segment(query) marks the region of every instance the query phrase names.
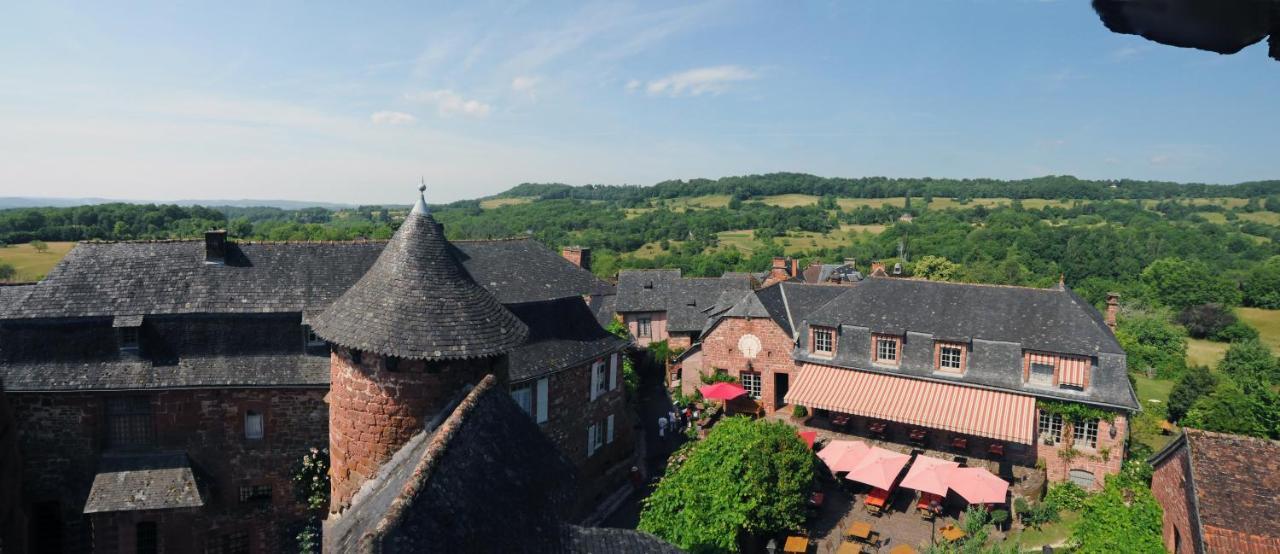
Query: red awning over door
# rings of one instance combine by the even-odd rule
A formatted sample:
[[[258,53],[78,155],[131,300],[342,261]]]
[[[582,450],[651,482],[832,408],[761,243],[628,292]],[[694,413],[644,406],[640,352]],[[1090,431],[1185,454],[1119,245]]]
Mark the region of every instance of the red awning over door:
[[[1034,397],[958,385],[806,363],[801,368],[785,398],[787,403],[973,435],[1031,445],[1036,418]]]

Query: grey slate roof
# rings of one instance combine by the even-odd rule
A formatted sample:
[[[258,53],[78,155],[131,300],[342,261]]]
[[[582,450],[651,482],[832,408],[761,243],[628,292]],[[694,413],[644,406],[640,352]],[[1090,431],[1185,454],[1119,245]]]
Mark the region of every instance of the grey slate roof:
[[[852,288],[848,285],[806,284],[791,281],[784,281],[758,291],[759,300],[773,318],[785,332],[793,336],[803,317],[815,311]]]
[[[620,272],[616,308],[617,312],[667,312],[667,331],[672,332],[700,332],[707,326],[709,316],[716,307],[723,293],[730,291],[751,291],[751,277],[745,274],[730,273],[718,278],[680,278],[680,270],[638,270]]]
[[[330,383],[330,361],[328,357],[297,354],[288,355],[183,357],[176,366],[156,366],[149,360],[114,359],[98,361],[48,361],[14,362],[0,364],[0,376],[9,392],[40,391],[129,390],[134,389],[223,387],[227,386],[324,387]]]
[[[330,342],[346,347],[400,358],[436,360],[485,357],[501,354],[523,343],[529,330],[491,294],[472,280],[455,257],[442,229],[419,202],[407,217],[368,272],[311,323],[316,334]]]
[[[1125,354],[1095,309],[1069,290],[966,284],[895,278],[870,278],[849,289],[850,293],[808,314],[792,305],[793,317],[820,325],[853,325],[869,327],[872,332],[902,333],[908,331],[928,333],[943,339],[967,340],[972,338],[1018,343],[1029,349],[1090,356],[1099,353]]]
[[[4,284],[0,284],[0,319],[7,317],[9,313],[19,306],[34,289],[34,284],[12,285]]]
[[[574,493],[575,471],[572,464],[520,409],[493,376],[487,376],[441,419],[437,428],[428,429],[413,438],[354,496],[351,508],[325,522],[326,552],[611,552],[613,548],[639,547],[631,552],[671,552],[671,548],[647,536],[624,530],[598,532],[566,526],[564,514]]]
[[[43,281],[33,286],[0,286],[0,298],[13,302],[13,311],[4,315],[4,304],[0,304],[0,318],[68,318],[100,316],[202,313],[265,313],[300,312],[317,315],[359,280],[368,271],[388,243],[384,241],[266,243],[229,242],[226,265],[204,263],[204,241],[182,240],[175,241],[79,242]],[[450,248],[470,276],[504,303],[537,301],[589,294],[609,286],[532,239],[488,241],[455,241]]]
[[[184,451],[126,454],[103,454],[83,511],[86,514],[106,512],[152,510],[200,507],[204,505],[190,462]]]
[[[607,294],[597,294],[590,297],[589,304],[594,316],[601,327],[607,328],[614,320],[616,315],[616,301],[617,297],[616,293],[611,293]]]
[[[585,302],[577,297],[552,301],[511,305],[510,309],[531,331],[526,343],[511,351],[508,356],[510,380],[514,382],[537,378],[559,370],[582,365],[627,347],[629,342],[610,334],[601,327]]]

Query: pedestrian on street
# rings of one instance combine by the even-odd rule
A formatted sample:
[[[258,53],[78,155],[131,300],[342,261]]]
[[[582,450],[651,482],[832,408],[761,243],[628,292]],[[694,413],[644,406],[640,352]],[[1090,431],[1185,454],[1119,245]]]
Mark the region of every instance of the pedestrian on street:
[[[658,420],[658,432],[660,439],[665,439],[665,433],[668,422],[667,417],[660,417]]]

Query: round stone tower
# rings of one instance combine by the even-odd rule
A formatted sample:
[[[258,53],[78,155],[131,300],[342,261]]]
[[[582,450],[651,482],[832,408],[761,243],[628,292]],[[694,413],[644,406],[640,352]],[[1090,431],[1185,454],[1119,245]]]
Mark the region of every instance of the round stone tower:
[[[476,384],[489,372],[506,381],[506,353],[526,340],[529,329],[495,298],[467,275],[421,197],[368,272],[312,323],[315,333],[332,344],[330,393],[328,397],[331,468],[331,512],[339,512],[349,505],[353,495],[402,445],[441,412],[468,385]]]

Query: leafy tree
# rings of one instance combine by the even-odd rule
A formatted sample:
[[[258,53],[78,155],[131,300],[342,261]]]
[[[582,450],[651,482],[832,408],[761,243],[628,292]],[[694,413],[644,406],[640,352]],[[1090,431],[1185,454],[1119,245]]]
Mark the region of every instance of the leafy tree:
[[[1192,366],[1175,383],[1171,390],[1167,404],[1167,410],[1169,419],[1176,422],[1182,420],[1197,400],[1214,389],[1217,383],[1217,379],[1206,366]]]
[[[960,266],[942,257],[927,255],[918,259],[915,263],[912,269],[912,274],[918,277],[922,277],[929,280],[942,281],[950,281],[955,280],[960,272]]]
[[[14,279],[16,273],[16,269],[13,265],[6,262],[0,261],[0,281],[6,281]]]
[[[1233,343],[1259,339],[1260,335],[1259,331],[1254,327],[1242,320],[1237,321],[1220,330],[1209,338],[1221,342]]]
[[[1179,310],[1190,306],[1215,303],[1231,306],[1240,304],[1241,295],[1233,283],[1211,270],[1207,264],[1197,261],[1190,261],[1178,258],[1162,258],[1153,262],[1142,271],[1140,279],[1152,292],[1157,300],[1166,305]]]
[[[320,536],[321,520],[329,505],[330,498],[329,457],[328,449],[312,447],[308,454],[304,455],[295,468],[292,479],[295,485],[295,494],[308,516],[308,520],[301,531],[295,536],[299,553],[317,553],[321,551]]]
[[[666,474],[644,503],[639,528],[690,552],[737,552],[739,538],[745,535],[761,536],[799,528],[804,520],[806,496],[814,476],[814,457],[792,427],[784,423],[733,417],[719,422],[703,441],[694,442],[674,455]]]
[[[1228,378],[1220,380],[1212,392],[1196,401],[1183,421],[1184,425],[1212,431],[1261,437],[1266,437],[1269,433],[1267,422],[1259,415],[1265,408],[1257,398],[1248,394],[1232,379]]]
[[[1187,329],[1188,335],[1194,338],[1202,339],[1217,335],[1229,326],[1237,322],[1238,318],[1231,310],[1220,304],[1203,304],[1186,307],[1178,313],[1176,321]]]
[[[35,250],[39,253],[43,253],[47,252],[49,247],[44,241],[38,240],[33,240],[28,244]]]
[[[1127,355],[1128,368],[1133,371],[1144,372],[1153,368],[1159,376],[1167,378],[1180,374],[1185,367],[1186,341],[1183,329],[1171,324],[1162,316],[1152,313],[1136,313],[1119,319],[1116,333],[1117,338]]]
[[[1274,256],[1269,258],[1263,263],[1255,265],[1249,272],[1242,284],[1244,303],[1250,306],[1272,309],[1280,308],[1280,256]],[[1269,198],[1268,207],[1272,205]]]
[[[1231,345],[1218,365],[1218,369],[1240,382],[1250,382],[1274,384],[1280,381],[1280,363],[1267,346],[1256,339],[1237,343]]]
[[[1162,542],[1162,511],[1146,483],[1126,472],[1115,475],[1107,476],[1103,490],[1091,496],[1084,501],[1081,517],[1072,530],[1072,542],[1078,546],[1074,551],[1084,554],[1110,554],[1116,552],[1161,554],[1165,552]]]

